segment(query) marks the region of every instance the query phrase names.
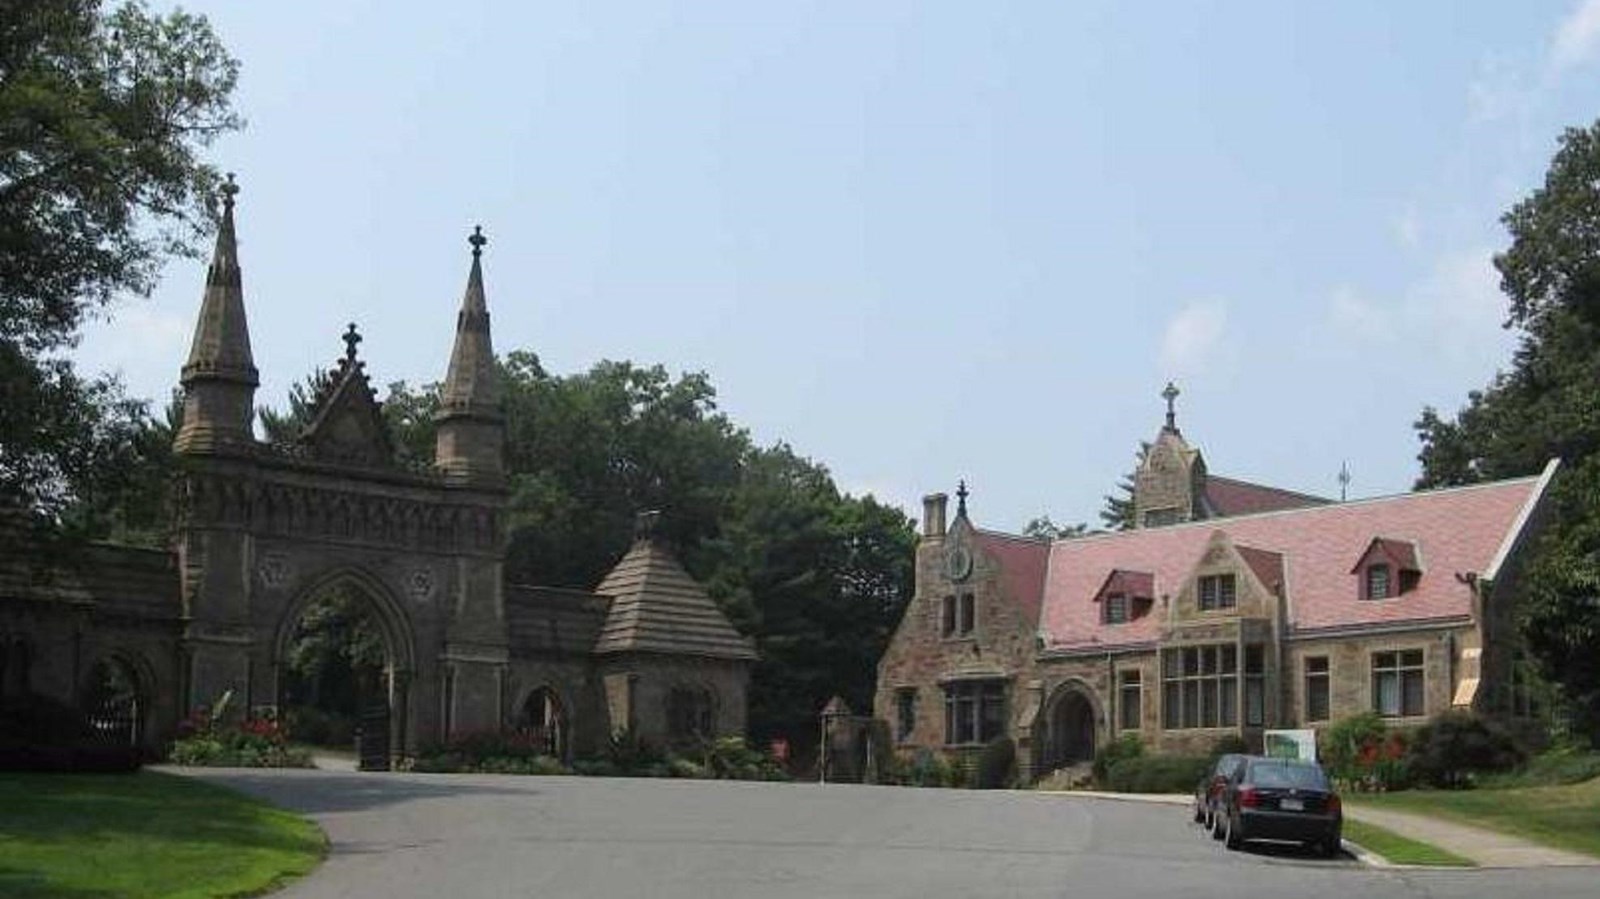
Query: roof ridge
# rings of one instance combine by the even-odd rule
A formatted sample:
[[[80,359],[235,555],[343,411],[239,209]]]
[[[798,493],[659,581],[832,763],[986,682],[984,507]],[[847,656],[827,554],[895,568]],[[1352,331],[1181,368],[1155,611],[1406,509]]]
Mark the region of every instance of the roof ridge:
[[[1125,530],[1092,532],[1078,536],[1058,538],[1050,542],[1052,547],[1065,543],[1109,539],[1127,535],[1159,531],[1168,532],[1200,527],[1225,530],[1231,523],[1275,516],[1326,514],[1331,510],[1415,499],[1423,499],[1534,482],[1540,480],[1541,474],[1426,490],[1412,491],[1317,505],[1274,510],[1177,523],[1156,528],[1138,528]]]

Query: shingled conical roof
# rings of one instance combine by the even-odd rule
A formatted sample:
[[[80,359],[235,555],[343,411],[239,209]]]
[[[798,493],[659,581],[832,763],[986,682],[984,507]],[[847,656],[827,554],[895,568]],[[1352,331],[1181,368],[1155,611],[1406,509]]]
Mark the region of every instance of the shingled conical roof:
[[[649,652],[752,661],[757,657],[752,640],[738,633],[701,586],[682,567],[664,546],[646,530],[594,591],[612,597],[608,614],[594,649],[595,653]]]

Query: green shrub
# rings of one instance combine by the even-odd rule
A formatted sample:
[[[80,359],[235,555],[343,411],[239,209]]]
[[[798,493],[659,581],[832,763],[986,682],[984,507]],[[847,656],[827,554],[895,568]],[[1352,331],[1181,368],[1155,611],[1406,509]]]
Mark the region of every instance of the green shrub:
[[[1525,761],[1523,753],[1503,730],[1471,712],[1450,709],[1435,716],[1416,732],[1405,758],[1413,776],[1432,786],[1442,788],[1459,788],[1471,786],[1475,774],[1507,772]]]
[[[924,748],[919,748],[911,755],[910,759],[902,763],[904,784],[921,787],[942,787],[949,786],[952,779],[951,766],[943,754]]]
[[[1015,784],[1017,772],[1015,743],[1008,737],[1002,737],[988,743],[978,757],[975,770],[974,785],[980,789],[997,789],[1010,787]]]
[[[1144,756],[1144,744],[1138,736],[1133,734],[1124,734],[1114,741],[1103,746],[1097,751],[1092,764],[1093,778],[1097,786],[1106,787],[1109,783],[1109,770],[1111,766],[1120,761]]]
[[[1211,758],[1203,756],[1153,755],[1141,755],[1117,759],[1109,764],[1106,785],[1110,789],[1117,792],[1142,793],[1191,793],[1208,772],[1213,762]]]
[[[168,759],[177,765],[216,767],[310,768],[315,766],[308,752],[288,746],[285,730],[272,718],[249,718],[233,723],[224,723],[224,713],[229,695],[225,694],[215,711],[197,710],[179,725],[178,736],[169,748]]]

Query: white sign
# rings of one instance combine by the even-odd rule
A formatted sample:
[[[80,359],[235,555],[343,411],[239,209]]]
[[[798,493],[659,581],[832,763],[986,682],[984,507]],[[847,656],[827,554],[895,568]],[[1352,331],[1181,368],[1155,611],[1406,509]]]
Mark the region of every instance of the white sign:
[[[1314,730],[1266,730],[1264,734],[1264,748],[1266,756],[1276,758],[1298,759],[1304,761],[1317,762],[1316,736]]]

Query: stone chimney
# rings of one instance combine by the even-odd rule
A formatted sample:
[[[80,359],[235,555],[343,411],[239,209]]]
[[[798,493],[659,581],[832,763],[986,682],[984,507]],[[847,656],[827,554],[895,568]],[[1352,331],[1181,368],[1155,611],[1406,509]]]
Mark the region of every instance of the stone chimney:
[[[923,538],[941,538],[945,536],[946,526],[947,496],[943,492],[926,495],[923,499]]]

